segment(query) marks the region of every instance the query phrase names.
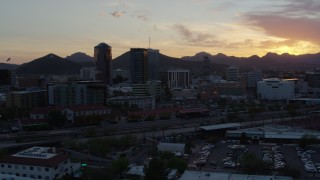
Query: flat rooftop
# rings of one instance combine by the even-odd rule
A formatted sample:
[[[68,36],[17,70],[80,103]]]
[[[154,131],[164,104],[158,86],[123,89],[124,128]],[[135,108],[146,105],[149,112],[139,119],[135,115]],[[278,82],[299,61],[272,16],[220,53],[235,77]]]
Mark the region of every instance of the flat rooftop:
[[[227,136],[230,137],[238,137],[244,132],[248,135],[256,136],[260,136],[265,138],[274,139],[301,139],[305,134],[312,135],[316,136],[316,137],[320,138],[320,132],[318,131],[306,129],[299,127],[295,127],[280,125],[273,124],[271,125],[267,125],[259,127],[249,128],[244,129],[232,130],[227,131]]]
[[[144,166],[142,165],[140,166],[135,166],[131,167],[127,173],[128,175],[132,175],[145,176],[144,171]]]
[[[55,156],[56,154],[52,152],[51,153],[49,152],[53,149],[46,147],[38,147],[36,146],[22,151],[12,155],[12,156],[16,157],[31,158],[45,159],[49,159]]]
[[[228,123],[224,124],[213,125],[205,126],[200,126],[199,128],[203,130],[209,131],[214,130],[224,129],[231,128],[236,128],[241,126],[241,124],[239,123]]]
[[[237,174],[214,172],[194,171],[188,171],[188,170],[184,172],[185,173],[181,176],[180,180],[211,180],[215,179],[220,180],[294,180],[290,177],[284,176],[269,176],[257,175]]]

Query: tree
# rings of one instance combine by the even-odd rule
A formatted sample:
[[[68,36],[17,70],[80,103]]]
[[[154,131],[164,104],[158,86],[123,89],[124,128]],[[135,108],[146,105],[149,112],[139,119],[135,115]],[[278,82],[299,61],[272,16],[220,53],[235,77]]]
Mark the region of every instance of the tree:
[[[187,154],[191,154],[192,152],[192,150],[190,150],[196,146],[191,142],[193,141],[188,141],[185,145],[185,153]]]
[[[298,179],[299,178],[301,174],[299,170],[295,168],[291,167],[287,165],[282,169],[281,168],[280,174],[284,176],[289,176],[295,179]]]
[[[129,164],[129,160],[125,157],[120,157],[120,158],[112,162],[110,169],[110,174],[114,176],[112,177],[116,177],[116,176],[121,174],[122,172],[126,170]]]
[[[299,142],[299,146],[303,148],[306,148],[308,145],[315,144],[319,141],[318,140],[316,136],[312,135],[305,134],[300,140]]]
[[[165,100],[170,101],[172,98],[172,94],[168,86],[165,86],[164,89],[164,94]]]
[[[250,153],[244,153],[242,159],[243,172],[249,174],[269,174],[269,170],[268,170],[270,166],[269,164],[259,159],[254,155],[256,154]]]
[[[244,132],[242,132],[240,139],[240,144],[247,144],[248,139],[246,133]]]
[[[230,113],[228,113],[227,116],[228,121],[233,121],[237,119],[237,114],[234,112]]]
[[[145,180],[164,180],[165,178],[165,172],[163,162],[161,161],[157,158],[153,158],[149,163],[149,165],[145,170]]]
[[[171,158],[168,162],[168,163],[167,167],[173,169],[177,169],[180,174],[182,174],[185,170],[187,167],[188,166],[186,161],[177,157],[175,157]]]
[[[59,111],[53,111],[49,113],[48,116],[49,124],[55,127],[60,128],[64,126],[67,120],[65,115],[64,115]]]

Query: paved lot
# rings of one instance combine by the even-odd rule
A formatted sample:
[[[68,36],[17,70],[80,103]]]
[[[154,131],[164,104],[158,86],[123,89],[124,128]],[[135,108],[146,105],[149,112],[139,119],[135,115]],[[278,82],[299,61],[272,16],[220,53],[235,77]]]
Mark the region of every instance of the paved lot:
[[[204,171],[226,172],[233,173],[241,173],[240,168],[225,168],[222,161],[230,150],[227,146],[237,144],[228,142],[222,143],[220,142],[215,144],[215,148],[211,152],[209,158],[208,156],[207,164],[200,168]],[[297,155],[296,149],[296,145],[280,145],[280,150],[284,155],[287,165],[300,171],[301,175],[299,179],[309,179],[311,180],[316,179],[320,179],[320,173],[310,173],[304,170],[304,165],[300,159]],[[262,147],[266,145],[254,144],[245,145],[249,153],[254,153],[258,159],[262,159]],[[201,142],[203,143],[197,144],[193,155],[190,159],[189,164],[189,169],[195,169],[200,170],[193,162],[196,159],[200,156],[198,152],[201,148],[205,142]],[[320,147],[314,147],[310,148],[316,151],[316,153],[312,154],[312,160],[316,163],[320,163]],[[217,164],[217,166],[213,166],[208,163],[214,160]],[[271,175],[279,175],[279,171],[274,170]],[[269,144],[265,146],[273,146]]]

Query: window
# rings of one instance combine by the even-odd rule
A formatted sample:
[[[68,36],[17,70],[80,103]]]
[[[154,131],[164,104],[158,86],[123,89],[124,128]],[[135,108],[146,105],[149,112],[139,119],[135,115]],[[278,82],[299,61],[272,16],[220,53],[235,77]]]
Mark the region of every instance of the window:
[[[15,165],[15,169],[19,169],[19,165]]]
[[[49,168],[45,168],[45,171],[48,172],[49,170]]]
[[[48,180],[49,180],[49,176],[46,176],[45,179]]]
[[[11,165],[8,165],[8,168],[11,168]]]
[[[16,173],[16,176],[19,176],[19,173]]]
[[[41,167],[37,167],[37,170],[40,171],[41,171]]]
[[[1,164],[1,167],[4,167],[4,164]]]
[[[26,174],[23,174],[23,177],[26,177]]]
[[[30,170],[33,170],[34,169],[33,166],[30,166]]]
[[[38,175],[38,179],[42,179],[42,176],[40,175]]]
[[[34,175],[30,175],[30,177],[34,179],[36,177]]]

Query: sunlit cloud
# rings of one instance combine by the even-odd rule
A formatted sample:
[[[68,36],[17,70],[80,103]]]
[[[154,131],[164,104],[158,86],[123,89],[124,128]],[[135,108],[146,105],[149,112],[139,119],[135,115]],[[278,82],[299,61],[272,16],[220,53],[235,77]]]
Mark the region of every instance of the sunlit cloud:
[[[141,20],[146,21],[149,19],[147,15],[138,15],[137,18]]]
[[[110,13],[113,17],[117,17],[118,18],[124,15],[126,13],[123,11],[115,11],[111,13]]]
[[[290,40],[303,41],[307,41],[315,43],[320,45],[320,1],[300,1],[294,0],[296,1],[290,1],[290,3],[284,5],[278,6],[277,5],[278,9],[271,11],[253,12],[249,12],[244,15],[243,16],[249,28],[253,28],[264,31],[267,35],[286,39]]]
[[[215,36],[211,34],[202,32],[194,31],[181,24],[176,24],[172,26],[172,29],[176,31],[179,34],[183,41],[186,45],[199,46],[212,46],[221,45],[221,42],[217,40]]]

